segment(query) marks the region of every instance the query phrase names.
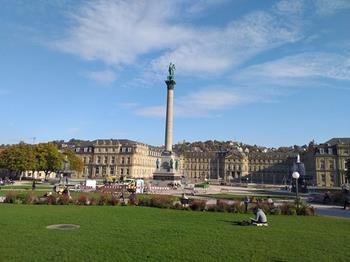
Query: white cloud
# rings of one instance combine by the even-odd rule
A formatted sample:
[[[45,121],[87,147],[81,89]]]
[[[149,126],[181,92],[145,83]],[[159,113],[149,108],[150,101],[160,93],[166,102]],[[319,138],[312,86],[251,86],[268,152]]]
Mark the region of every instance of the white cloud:
[[[209,73],[221,73],[233,67],[240,65],[248,59],[259,53],[279,46],[288,43],[294,42],[300,39],[300,33],[294,22],[289,24],[289,20],[279,21],[275,15],[264,12],[255,12],[245,16],[239,20],[233,22],[224,28],[209,28],[205,30],[197,30],[195,37],[187,41],[183,42],[171,51],[152,61],[152,66],[155,71],[164,70],[169,62],[171,61],[178,65],[182,73],[195,74],[199,75]]]
[[[101,60],[108,64],[125,65],[132,64],[138,56],[152,51],[168,47],[172,47],[180,41],[188,38],[189,32],[185,27],[181,27],[171,24],[168,20],[176,15],[176,8],[172,3],[164,1],[151,1],[92,1],[83,6],[76,14],[72,15],[74,25],[69,29],[68,36],[64,39],[57,41],[56,46],[60,49],[66,52],[78,55],[87,60]]]
[[[165,117],[165,113],[166,111],[165,106],[149,106],[151,107],[146,107],[137,109],[135,112],[136,115],[148,117]]]
[[[298,55],[289,56],[276,60],[256,65],[249,67],[241,72],[234,78],[239,79],[269,79],[274,81],[287,79],[310,78],[315,78],[319,79],[326,78],[337,80],[341,80],[350,81],[350,57],[329,53],[303,53]]]
[[[239,104],[246,102],[246,99],[242,96],[238,95],[236,91],[230,89],[216,88],[217,89],[212,88],[210,89],[202,90],[197,92],[193,92],[185,96],[179,98],[174,101],[174,115],[178,117],[196,117],[201,116],[206,117],[210,116],[217,115],[216,112],[231,108]],[[138,115],[149,117],[165,117],[166,113],[166,109],[165,106],[151,106],[151,107],[138,108],[135,112]]]
[[[276,12],[283,14],[288,14],[295,15],[293,14],[300,15],[304,10],[304,4],[305,4],[303,0],[294,0],[292,1],[288,0],[284,0],[277,2],[274,7]]]
[[[211,8],[211,7],[230,1],[228,0],[198,0],[194,2],[189,2],[190,6],[187,8],[186,9],[187,12],[191,14],[195,14],[200,13]]]
[[[339,11],[350,8],[350,1],[348,0],[314,0],[315,10],[316,8],[316,14],[321,15],[332,15]]]
[[[103,71],[94,71],[86,72],[84,75],[88,78],[95,81],[107,84],[114,82],[116,80],[116,76],[114,72],[110,70],[107,70]]]
[[[186,7],[182,2],[149,0],[151,1],[108,1],[88,2],[72,16],[73,24],[64,38],[56,41],[55,46],[63,51],[77,55],[87,60],[100,60],[107,64],[111,64],[121,66],[137,64],[137,59],[143,55],[154,55],[151,63],[153,73],[163,72],[170,61],[175,62],[181,70],[178,74],[193,74],[197,75],[222,73],[229,69],[239,65],[258,53],[284,44],[294,42],[300,39],[299,28],[287,17],[282,18],[275,12],[254,12],[232,21],[222,27],[196,26],[190,23],[184,24],[180,22]],[[219,3],[206,0],[190,5],[194,10],[199,11]]]
[[[119,106],[120,107],[126,109],[130,109],[135,108],[139,106],[139,104],[134,102],[122,102],[124,103],[120,103]]]

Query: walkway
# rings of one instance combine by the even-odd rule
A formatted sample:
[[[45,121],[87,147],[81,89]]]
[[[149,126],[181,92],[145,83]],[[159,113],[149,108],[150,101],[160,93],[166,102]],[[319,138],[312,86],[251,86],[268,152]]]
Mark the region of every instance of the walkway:
[[[317,215],[328,216],[337,217],[346,218],[350,219],[350,210],[344,210],[343,207],[339,206],[333,206],[316,204],[312,204],[313,207],[315,207],[316,213]]]

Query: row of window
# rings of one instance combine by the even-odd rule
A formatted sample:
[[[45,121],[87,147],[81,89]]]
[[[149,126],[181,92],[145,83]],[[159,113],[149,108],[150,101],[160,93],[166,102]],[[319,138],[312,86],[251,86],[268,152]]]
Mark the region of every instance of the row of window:
[[[103,167],[95,167],[95,174],[97,177],[100,173],[102,176],[106,176],[107,174],[107,170],[106,166],[101,166]],[[126,175],[128,176],[130,172],[129,173],[129,168],[121,168],[120,170],[120,174],[122,175]],[[112,176],[116,174],[116,170],[115,166],[110,166],[109,169],[109,175],[111,175]]]
[[[323,159],[322,158],[319,162],[319,169],[324,170],[326,169],[326,161]],[[335,170],[335,167],[334,160],[328,160],[328,166],[329,170]]]
[[[97,156],[95,160],[96,165],[97,164],[102,164],[100,163],[107,164],[115,164],[116,162],[116,158],[114,156],[110,157],[109,162],[107,156],[101,157],[103,156]],[[131,163],[131,159],[130,157],[124,158],[126,157],[122,157],[120,161],[120,164],[126,164],[130,165]],[[84,164],[91,164],[92,162],[92,158],[90,157],[84,157],[83,160]]]
[[[94,152],[102,153],[109,152],[116,152],[116,148],[114,147],[110,148],[96,148],[95,147]],[[86,152],[92,153],[93,149],[92,147],[88,147],[82,148],[77,147],[76,149],[75,147],[75,152],[80,153],[78,152],[83,152],[88,153]],[[130,147],[121,147],[120,150],[120,152],[125,153],[127,152],[130,153],[132,152],[132,148]]]

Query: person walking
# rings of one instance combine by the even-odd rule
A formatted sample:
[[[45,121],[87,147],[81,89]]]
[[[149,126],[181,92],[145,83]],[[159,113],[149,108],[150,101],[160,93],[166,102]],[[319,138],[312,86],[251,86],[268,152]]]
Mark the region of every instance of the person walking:
[[[32,190],[35,190],[36,186],[35,178],[34,180],[33,178],[32,186]]]

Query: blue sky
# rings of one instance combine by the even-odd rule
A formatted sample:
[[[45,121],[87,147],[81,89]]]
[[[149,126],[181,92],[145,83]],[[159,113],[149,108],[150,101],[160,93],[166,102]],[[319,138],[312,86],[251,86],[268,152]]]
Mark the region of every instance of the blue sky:
[[[32,142],[34,137],[36,142],[60,139],[71,139],[126,138],[154,145],[162,145],[164,141],[166,91],[165,80],[169,61],[176,64],[174,141],[219,140],[234,140],[246,143],[270,146],[280,146],[307,143],[313,139],[317,142],[323,142],[333,137],[349,137],[350,123],[349,119],[350,77],[350,0],[263,1],[259,0],[135,1],[0,0],[0,143]]]

